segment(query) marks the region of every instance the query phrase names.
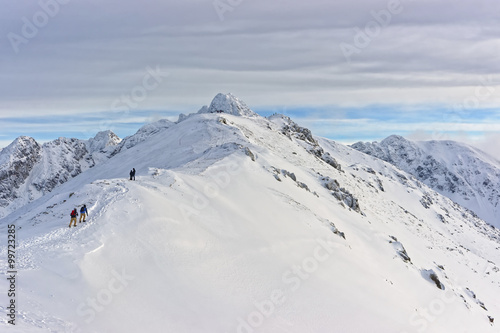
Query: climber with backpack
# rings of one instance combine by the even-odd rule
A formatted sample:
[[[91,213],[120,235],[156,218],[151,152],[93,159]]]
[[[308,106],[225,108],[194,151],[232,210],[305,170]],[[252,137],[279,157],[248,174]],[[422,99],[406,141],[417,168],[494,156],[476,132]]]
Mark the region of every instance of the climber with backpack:
[[[83,222],[86,222],[86,220],[85,220],[88,215],[88,212],[85,204],[81,207],[80,212],[80,217],[79,221],[80,223],[82,222],[82,218],[83,218]]]
[[[71,218],[69,226],[70,228],[73,222],[74,222],[74,227],[78,226],[77,225],[77,217],[78,215],[77,210],[75,207],[71,212],[70,214]]]

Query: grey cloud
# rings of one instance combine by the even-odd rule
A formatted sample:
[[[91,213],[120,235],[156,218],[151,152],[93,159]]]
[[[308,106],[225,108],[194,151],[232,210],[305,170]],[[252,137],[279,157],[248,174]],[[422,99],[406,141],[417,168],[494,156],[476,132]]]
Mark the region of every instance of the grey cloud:
[[[405,104],[408,96],[423,103],[437,101],[432,89],[438,88],[452,95],[453,100],[461,100],[462,91],[452,91],[455,87],[476,85],[478,77],[493,74],[497,83],[500,79],[498,60],[500,4],[494,0],[471,1],[447,1],[401,0],[402,12],[391,17],[391,22],[348,64],[339,47],[341,43],[353,43],[356,27],[363,29],[367,23],[374,20],[371,11],[386,10],[389,1],[370,0],[354,1],[270,1],[244,0],[220,21],[211,0],[171,1],[79,1],[71,0],[25,45],[21,45],[19,54],[14,53],[6,36],[10,32],[20,33],[23,16],[30,18],[40,9],[38,3],[9,2],[0,15],[2,41],[0,53],[0,97],[3,102],[0,112],[24,111],[53,112],[66,109],[72,112],[106,110],[115,98],[131,89],[140,80],[146,67],[159,65],[172,75],[141,107],[154,109],[204,103],[217,91],[234,91],[257,106],[288,102],[288,96],[293,95],[292,102],[304,104],[339,104],[381,102],[389,95],[397,96],[402,88],[407,90],[399,101]],[[398,102],[395,96],[390,102]],[[386,90],[377,95],[379,89]]]

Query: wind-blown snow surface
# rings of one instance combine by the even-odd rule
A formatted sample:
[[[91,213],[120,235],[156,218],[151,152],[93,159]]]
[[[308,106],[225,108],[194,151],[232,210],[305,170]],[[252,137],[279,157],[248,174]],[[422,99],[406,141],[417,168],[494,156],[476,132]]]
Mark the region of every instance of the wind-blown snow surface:
[[[450,198],[460,204],[472,210],[490,224],[500,227],[500,162],[492,157],[481,151],[465,144],[452,141],[411,141],[399,136],[393,135],[380,142],[366,143],[359,142],[351,146],[356,149],[372,156],[380,158],[413,175],[438,192]]]
[[[2,331],[15,332],[390,332],[497,332],[489,318],[500,318],[499,232],[451,201],[389,164],[328,140],[309,136],[310,132],[281,116],[266,118],[203,113],[191,115],[73,178],[50,193],[0,220],[0,230],[4,236],[10,223],[17,226],[18,309],[17,326],[11,327],[4,315],[0,320]],[[70,209],[87,203],[90,217],[76,228],[68,228]],[[0,266],[6,268],[6,248],[3,241],[0,253]],[[137,182],[126,180],[132,166],[137,170]],[[0,304],[4,312],[7,302],[6,293],[0,293]],[[0,290],[8,290],[7,280],[1,279]]]

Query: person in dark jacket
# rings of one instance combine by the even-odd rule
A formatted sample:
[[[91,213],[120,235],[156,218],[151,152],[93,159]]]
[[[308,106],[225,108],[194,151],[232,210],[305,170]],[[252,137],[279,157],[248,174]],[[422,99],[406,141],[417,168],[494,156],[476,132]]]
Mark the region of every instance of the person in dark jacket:
[[[133,174],[133,170],[131,170],[129,174],[130,176],[130,180],[132,180]]]
[[[80,212],[80,217],[79,222],[81,223],[83,218],[83,222],[86,222],[86,220],[85,220],[88,214],[88,212],[85,204],[81,207]]]
[[[71,218],[69,226],[70,228],[72,224],[74,221],[74,227],[78,226],[77,225],[77,217],[78,215],[77,210],[78,209],[74,208],[71,213],[71,215],[70,213]]]
[[[135,175],[136,171],[134,167],[132,170],[133,174],[132,175],[134,181],[135,179]]]

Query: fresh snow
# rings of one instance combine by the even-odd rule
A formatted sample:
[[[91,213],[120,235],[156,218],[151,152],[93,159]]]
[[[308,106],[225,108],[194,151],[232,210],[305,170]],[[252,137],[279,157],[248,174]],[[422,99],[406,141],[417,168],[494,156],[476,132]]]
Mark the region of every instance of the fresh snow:
[[[9,225],[16,224],[17,250],[17,300],[18,310],[16,326],[9,325],[5,315],[0,318],[0,329],[10,332],[373,332],[498,332],[497,326],[489,318],[500,318],[500,282],[499,263],[500,233],[470,212],[393,165],[327,139],[315,137],[286,117],[278,115],[266,119],[232,105],[236,99],[230,98],[214,108],[223,112],[204,112],[183,117],[176,123],[165,123],[127,148],[118,150],[107,159],[69,179],[45,195],[22,206],[0,220],[0,229],[5,236]],[[89,211],[88,221],[68,229],[70,211],[85,203]],[[0,267],[7,267],[7,250],[5,240],[0,248]],[[133,166],[137,171],[137,181],[128,181],[128,172]],[[0,294],[0,306],[5,312],[8,300],[5,292]],[[8,290],[8,280],[1,279],[0,290]],[[348,206],[355,198],[359,204],[359,210]]]

